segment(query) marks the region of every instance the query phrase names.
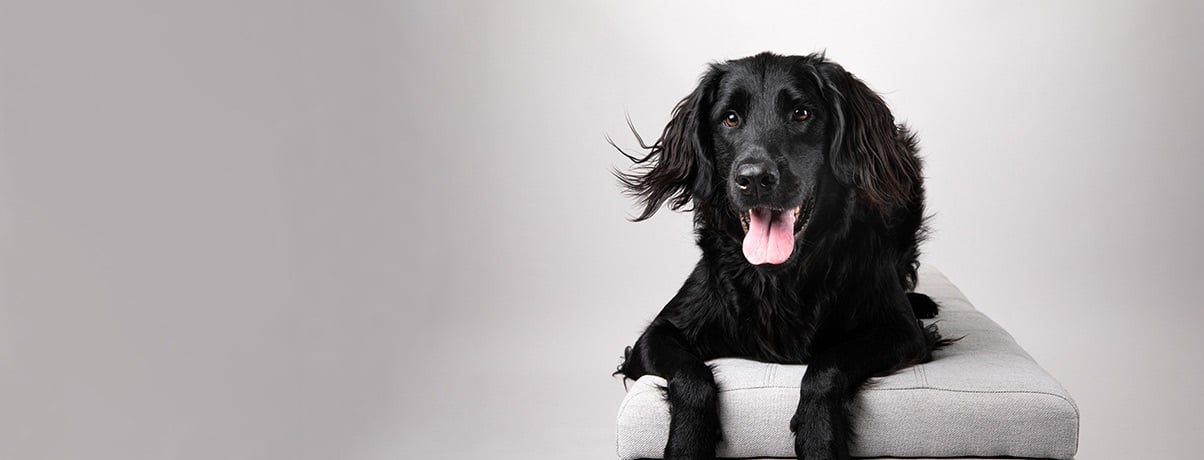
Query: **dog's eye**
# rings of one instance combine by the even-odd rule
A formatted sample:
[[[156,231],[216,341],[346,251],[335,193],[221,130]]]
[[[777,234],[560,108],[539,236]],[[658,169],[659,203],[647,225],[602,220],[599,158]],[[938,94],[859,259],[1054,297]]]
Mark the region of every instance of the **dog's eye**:
[[[728,127],[733,128],[739,126],[740,122],[739,116],[735,112],[729,111],[725,116],[723,120],[723,124]]]
[[[804,108],[797,108],[793,110],[792,116],[793,120],[801,122],[808,120],[811,116],[810,112]]]

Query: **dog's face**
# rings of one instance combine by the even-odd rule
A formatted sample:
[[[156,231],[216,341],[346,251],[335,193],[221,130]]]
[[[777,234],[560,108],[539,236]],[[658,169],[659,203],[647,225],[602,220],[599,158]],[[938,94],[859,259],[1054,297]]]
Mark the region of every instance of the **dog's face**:
[[[875,93],[841,67],[820,55],[784,56],[764,53],[750,57],[712,65],[695,90],[678,104],[660,138],[643,158],[626,155],[638,165],[634,173],[616,173],[630,193],[640,198],[645,207],[637,221],[651,217],[663,203],[677,210],[692,202],[703,215],[701,230],[715,230],[737,240],[748,263],[759,266],[791,264],[808,242],[840,226],[838,219],[848,219],[856,209],[884,216],[920,197],[920,170],[913,139],[903,127],[897,127],[887,106]]]
[[[829,116],[821,95],[819,83],[805,66],[798,66],[786,59],[750,59],[730,62],[716,83],[714,100],[708,113],[716,180],[727,195],[733,213],[741,223],[743,253],[753,265],[784,263],[790,259],[808,226],[815,204],[821,169],[826,167],[829,133],[824,122]]]

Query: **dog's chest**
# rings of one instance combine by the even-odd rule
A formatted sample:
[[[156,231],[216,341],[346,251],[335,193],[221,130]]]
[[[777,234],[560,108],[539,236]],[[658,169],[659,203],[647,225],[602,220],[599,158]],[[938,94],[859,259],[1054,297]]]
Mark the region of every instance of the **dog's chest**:
[[[802,364],[807,362],[811,354],[810,350],[816,328],[814,321],[814,308],[795,299],[765,296],[745,298],[740,304],[736,337],[738,346],[745,356],[759,361],[793,364]]]

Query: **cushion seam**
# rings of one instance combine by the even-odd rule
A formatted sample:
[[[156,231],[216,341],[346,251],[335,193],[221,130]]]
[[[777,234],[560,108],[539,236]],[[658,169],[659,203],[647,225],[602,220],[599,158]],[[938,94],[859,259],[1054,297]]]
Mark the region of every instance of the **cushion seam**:
[[[1069,404],[1074,411],[1077,419],[1079,416],[1078,407],[1068,398],[1059,394],[1041,391],[1017,390],[969,390],[942,388],[925,386],[924,387],[875,388],[864,391],[867,393],[881,391],[903,391],[924,390],[959,393],[982,394],[1027,394],[1051,396],[1060,399]],[[794,389],[794,386],[786,386],[775,385],[771,386],[765,386],[738,388],[720,389],[720,393],[750,390],[771,389]]]
[[[1074,412],[1077,420],[1080,415],[1076,404],[1066,396],[1055,393],[1040,391],[1018,390],[966,390],[931,387],[901,387],[899,388],[880,388],[869,391],[886,391],[909,390],[930,390],[959,393],[982,394],[1026,394],[1051,396],[1066,402]]]

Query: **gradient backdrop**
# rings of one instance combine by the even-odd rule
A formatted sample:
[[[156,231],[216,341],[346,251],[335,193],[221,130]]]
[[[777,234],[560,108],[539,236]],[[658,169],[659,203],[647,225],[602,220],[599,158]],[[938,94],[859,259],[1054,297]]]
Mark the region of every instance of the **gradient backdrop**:
[[[695,260],[688,215],[664,212],[648,223],[626,223],[632,209],[607,171],[624,163],[603,141],[606,133],[632,148],[623,114],[653,138],[708,62],[760,52],[805,53],[820,49],[871,84],[922,137],[935,230],[925,255],[1018,340],[1077,397],[1082,414],[1081,458],[1182,458],[1198,455],[1202,421],[1204,254],[1204,8],[1193,2],[952,2],[815,4],[791,2],[405,2],[256,0],[87,2],[1,0],[0,5],[0,459],[205,459],[613,458],[613,421],[624,387],[610,376],[622,351],[679,286]]]

